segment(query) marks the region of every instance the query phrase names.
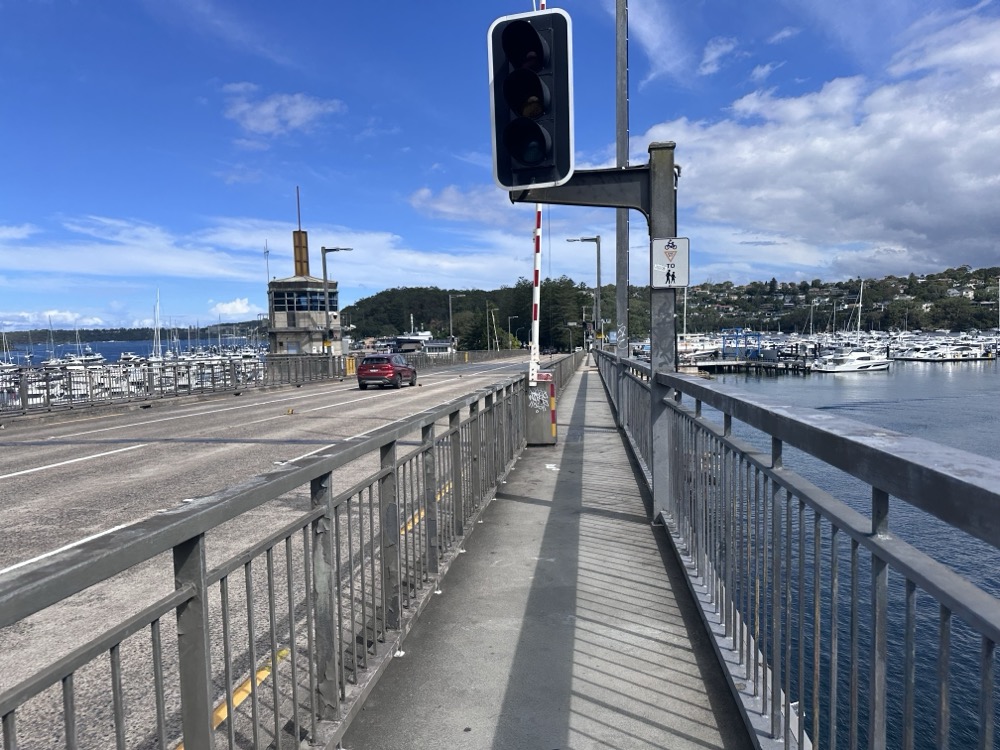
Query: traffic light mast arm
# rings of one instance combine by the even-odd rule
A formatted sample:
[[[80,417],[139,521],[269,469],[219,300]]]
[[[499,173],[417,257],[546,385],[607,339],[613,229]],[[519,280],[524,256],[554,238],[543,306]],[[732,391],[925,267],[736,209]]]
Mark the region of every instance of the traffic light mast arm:
[[[509,192],[511,203],[536,203],[637,209],[649,219],[652,211],[650,199],[650,167],[646,166],[575,171],[569,181],[562,185],[554,187],[533,188]]]

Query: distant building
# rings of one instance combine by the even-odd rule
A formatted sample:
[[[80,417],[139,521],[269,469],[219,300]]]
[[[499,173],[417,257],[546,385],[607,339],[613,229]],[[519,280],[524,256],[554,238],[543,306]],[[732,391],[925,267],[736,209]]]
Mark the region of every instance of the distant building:
[[[306,231],[293,231],[295,275],[271,280],[268,285],[269,323],[269,352],[273,354],[322,354],[331,346],[334,354],[341,354],[342,329],[339,318],[338,287],[336,280],[328,280],[330,329],[327,331],[327,297],[323,279],[309,276],[308,240]]]

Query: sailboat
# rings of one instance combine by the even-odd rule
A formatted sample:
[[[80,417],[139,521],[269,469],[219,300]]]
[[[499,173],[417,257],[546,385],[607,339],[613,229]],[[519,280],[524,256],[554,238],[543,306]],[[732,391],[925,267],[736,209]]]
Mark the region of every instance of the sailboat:
[[[871,353],[861,347],[861,317],[863,290],[863,281],[862,279],[858,300],[858,316],[855,345],[837,351],[831,354],[818,358],[813,364],[811,369],[815,372],[831,372],[835,373],[879,371],[888,370],[890,363],[889,359]]]

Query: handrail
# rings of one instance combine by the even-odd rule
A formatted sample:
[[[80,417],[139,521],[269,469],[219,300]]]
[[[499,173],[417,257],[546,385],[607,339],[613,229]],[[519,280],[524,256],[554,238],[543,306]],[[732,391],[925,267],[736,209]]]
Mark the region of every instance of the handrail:
[[[941,745],[993,747],[996,720],[995,651],[1000,638],[1000,591],[985,589],[961,572],[902,539],[888,521],[901,513],[889,497],[939,518],[951,546],[983,545],[981,554],[993,560],[1000,549],[1000,462],[811,409],[772,404],[732,388],[687,375],[651,371],[648,365],[602,353],[597,362],[619,423],[640,464],[700,609],[749,730],[761,742],[789,746],[914,746],[920,737]],[[851,502],[864,506],[864,491],[870,495],[868,515],[844,501],[845,483],[823,488],[797,473],[816,470],[805,467],[805,456],[852,478],[861,490]],[[664,486],[653,486],[653,466],[666,466]],[[652,387],[664,395],[660,410],[653,410]]]
[[[208,747],[213,733],[234,730],[222,721],[248,696],[254,703],[248,721],[255,736],[289,734],[297,745],[305,730],[314,744],[334,747],[367,690],[364,686],[380,676],[444,572],[525,445],[526,377],[523,373],[475,391],[309,457],[34,562],[0,573],[0,629],[59,615],[53,607],[82,592],[101,602],[101,586],[114,586],[123,574],[149,582],[131,599],[138,612],[101,612],[111,624],[101,633],[74,614],[75,627],[58,625],[68,652],[39,665],[18,683],[0,691],[0,716],[5,746],[18,746],[47,733],[61,693],[67,746],[74,746],[90,726],[113,726],[120,741],[138,723],[163,746]],[[151,672],[155,689],[147,705],[134,704],[125,715],[123,670],[136,669],[127,647],[144,633],[152,639]],[[306,496],[304,509],[278,513],[259,539],[225,539],[221,527],[277,499]],[[102,653],[111,658],[111,702],[91,694],[93,683],[73,675],[94,665]],[[167,553],[173,555],[175,590],[159,591],[165,576],[153,574]],[[273,672],[271,706],[251,687],[260,671]],[[343,490],[335,492],[334,477],[360,460],[370,468],[361,480],[351,467]],[[282,703],[277,685],[278,670],[290,670],[293,701]],[[209,569],[207,552],[224,544],[241,550]],[[175,638],[161,638],[160,629],[173,628],[169,613],[177,612]],[[396,449],[416,433],[419,447],[405,453]],[[87,705],[89,727],[79,726],[77,712]],[[449,427],[436,435],[434,426],[443,420]]]

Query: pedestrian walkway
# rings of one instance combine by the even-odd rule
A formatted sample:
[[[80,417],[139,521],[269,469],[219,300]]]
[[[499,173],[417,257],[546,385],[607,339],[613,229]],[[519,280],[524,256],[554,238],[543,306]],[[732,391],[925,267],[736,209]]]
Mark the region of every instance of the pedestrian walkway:
[[[752,747],[663,529],[651,525],[649,501],[617,429],[596,367],[583,365],[558,402],[558,445],[527,448],[441,583],[440,592],[428,606],[342,742],[348,750],[401,750],[425,748],[519,750],[746,748]]]

